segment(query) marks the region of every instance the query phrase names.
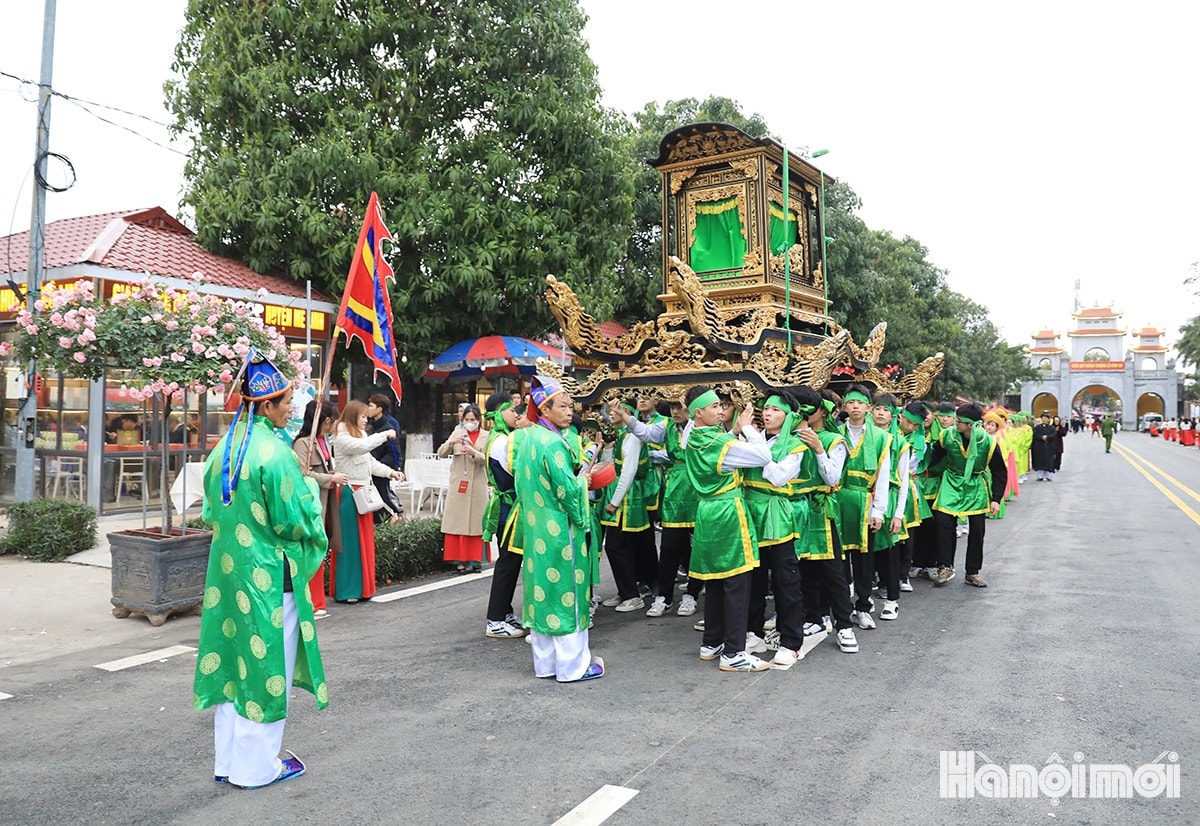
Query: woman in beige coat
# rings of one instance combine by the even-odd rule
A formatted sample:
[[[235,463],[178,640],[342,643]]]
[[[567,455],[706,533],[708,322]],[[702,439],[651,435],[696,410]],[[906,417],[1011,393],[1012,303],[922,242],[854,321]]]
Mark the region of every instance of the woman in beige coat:
[[[488,504],[487,457],[484,451],[487,436],[480,429],[481,414],[477,406],[468,404],[461,413],[460,424],[437,450],[439,458],[452,457],[442,528],[444,536],[444,560],[455,567],[458,572],[478,572],[487,558],[487,546],[482,539],[484,513]]]
[[[313,419],[319,402],[312,400],[307,405],[300,434],[293,443],[293,449],[304,473],[316,481],[320,489],[320,500],[330,552],[336,554],[341,550],[339,509],[329,507],[330,490],[349,481],[346,474],[335,471],[330,435],[337,417],[337,407],[330,401],[321,402],[315,441],[310,435],[313,431]],[[324,561],[309,584],[316,617],[326,616],[325,565]],[[303,467],[307,458],[308,468]]]

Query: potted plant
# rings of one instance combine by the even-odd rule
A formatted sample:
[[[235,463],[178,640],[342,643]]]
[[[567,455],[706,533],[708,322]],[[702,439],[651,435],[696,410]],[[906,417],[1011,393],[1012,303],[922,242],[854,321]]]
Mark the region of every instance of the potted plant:
[[[108,368],[130,371],[133,398],[150,400],[162,453],[160,526],[108,533],[112,557],[113,614],[119,617],[142,613],[157,627],[171,614],[200,609],[211,537],[210,531],[172,525],[165,470],[169,465],[167,423],[172,403],[182,401],[188,392],[203,393],[229,387],[251,347],[262,352],[292,378],[307,376],[309,366],[300,352],[290,352],[281,333],[263,323],[252,304],[203,293],[203,282],[199,272],[187,289],[176,289],[151,281],[102,303],[91,281],[83,280],[48,291],[34,304],[34,313],[22,310],[17,316],[18,334],[12,346],[0,350],[74,378],[101,379]]]

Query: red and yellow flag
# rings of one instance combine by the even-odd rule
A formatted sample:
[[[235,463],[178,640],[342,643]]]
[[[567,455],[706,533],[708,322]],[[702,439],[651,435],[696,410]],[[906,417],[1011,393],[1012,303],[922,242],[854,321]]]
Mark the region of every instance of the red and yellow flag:
[[[381,254],[382,240],[393,238],[384,224],[379,206],[377,193],[372,192],[351,264],[335,327],[347,336],[347,340],[357,338],[373,362],[376,373],[383,372],[388,378],[398,403],[401,399],[402,389],[397,367],[393,334],[393,316],[384,279],[394,279],[393,271]]]

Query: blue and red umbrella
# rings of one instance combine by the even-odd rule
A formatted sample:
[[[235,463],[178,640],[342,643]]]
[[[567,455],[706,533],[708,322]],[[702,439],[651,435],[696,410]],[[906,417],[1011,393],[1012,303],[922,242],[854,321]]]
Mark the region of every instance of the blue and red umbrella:
[[[423,375],[426,380],[445,381],[469,380],[483,376],[534,374],[537,358],[547,358],[565,367],[572,364],[570,355],[554,347],[523,337],[492,335],[459,342],[431,360]]]

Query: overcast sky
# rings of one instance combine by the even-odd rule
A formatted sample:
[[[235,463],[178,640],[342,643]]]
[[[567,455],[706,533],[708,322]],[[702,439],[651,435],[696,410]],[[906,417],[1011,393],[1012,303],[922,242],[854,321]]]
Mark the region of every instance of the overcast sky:
[[[1200,310],[1200,302],[1182,283],[1200,254],[1200,120],[1196,106],[1200,61],[1200,4],[1181,2],[899,2],[759,2],[582,0],[591,21],[585,31],[608,106],[630,112],[649,102],[723,94],[763,117],[776,137],[794,149],[829,149],[817,164],[857,190],[868,226],[919,239],[956,289],[985,305],[1009,342],[1026,345],[1036,327],[1068,328],[1078,279],[1082,307],[1113,303],[1131,329],[1153,323],[1173,332]],[[166,121],[161,89],[183,19],[184,0],[59,0],[53,86],[66,94]],[[185,145],[171,144],[163,127],[92,106],[94,112],[146,134],[154,144],[56,99],[52,109],[51,148],[73,162],[79,182],[68,193],[48,195],[49,219],[152,205],[176,209]],[[0,235],[29,226],[35,107],[16,81],[0,77]],[[36,80],[40,64],[42,3],[9,0],[0,34],[0,71]]]

